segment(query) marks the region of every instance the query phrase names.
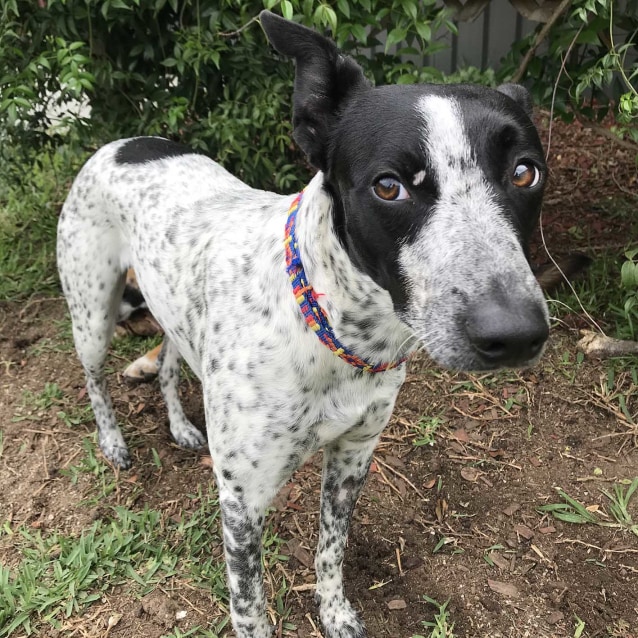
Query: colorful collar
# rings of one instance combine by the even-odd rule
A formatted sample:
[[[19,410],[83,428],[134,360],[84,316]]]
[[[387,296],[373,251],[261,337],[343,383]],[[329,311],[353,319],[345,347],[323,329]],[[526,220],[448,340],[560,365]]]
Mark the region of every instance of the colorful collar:
[[[303,191],[293,201],[289,210],[285,231],[285,242],[286,268],[293,290],[294,295],[307,324],[316,334],[320,341],[339,357],[351,365],[364,371],[373,373],[380,372],[395,368],[405,362],[406,358],[390,363],[374,364],[361,358],[352,352],[337,339],[330,325],[328,317],[318,303],[317,296],[312,286],[308,281],[301,259],[297,238],[295,233],[296,225],[296,216],[301,204]]]

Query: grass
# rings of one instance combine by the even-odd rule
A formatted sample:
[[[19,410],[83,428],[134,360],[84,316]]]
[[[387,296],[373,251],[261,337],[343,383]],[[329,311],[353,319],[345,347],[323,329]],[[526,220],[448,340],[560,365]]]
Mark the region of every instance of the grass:
[[[66,535],[55,532],[46,535],[23,526],[14,529],[6,522],[0,533],[0,548],[8,542],[20,552],[20,561],[12,568],[0,567],[0,638],[4,638],[19,629],[28,635],[39,635],[48,626],[62,631],[69,617],[82,613],[85,608],[100,601],[117,586],[142,597],[161,585],[174,590],[184,586],[205,589],[214,597],[223,613],[221,619],[214,619],[209,627],[196,627],[185,630],[175,629],[169,636],[207,636],[215,638],[227,623],[227,594],[224,563],[221,552],[213,552],[210,548],[221,547],[221,541],[218,503],[214,492],[204,493],[200,490],[189,498],[195,507],[190,511],[183,511],[179,517],[170,517],[160,511],[146,508],[136,512],[122,506],[109,507],[109,514],[75,535]],[[288,558],[281,553],[282,539],[269,527],[265,535],[264,563],[271,570],[280,562]],[[275,598],[276,612],[286,618],[289,612],[285,596],[289,588],[285,580],[279,586]],[[86,464],[75,471],[95,471]]]
[[[596,253],[594,260],[583,276],[573,283],[573,291],[566,285],[549,300],[550,314],[559,321],[567,314],[582,314],[581,305],[600,324],[609,336],[624,339],[636,339],[638,335],[638,306],[627,302],[636,296],[636,290],[628,290],[621,285],[621,271],[625,258],[620,250],[604,250]]]
[[[433,417],[423,416],[413,428],[416,435],[412,443],[416,446],[434,445],[436,433],[443,421],[443,417]]]
[[[453,632],[455,623],[450,621],[450,616],[447,608],[449,600],[442,604],[431,598],[424,595],[423,597],[426,602],[436,607],[436,611],[433,620],[429,621],[422,621],[422,625],[430,631],[427,636],[421,635],[416,635],[411,638],[456,638]]]
[[[98,601],[109,588],[128,581],[138,583],[141,592],[148,592],[155,585],[175,573],[178,554],[169,555],[157,534],[164,526],[160,513],[146,509],[138,513],[131,512],[123,508],[114,508],[113,519],[97,521],[77,537],[60,535],[56,533],[46,536],[23,527],[9,533],[18,535],[22,560],[15,569],[10,570],[0,566],[0,583],[3,593],[0,603],[0,636],[8,636],[19,627],[29,635],[42,624],[61,629],[64,620],[94,602]]]
[[[544,505],[536,509],[540,512],[549,514],[558,520],[568,523],[577,524],[593,524],[602,526],[619,528],[638,536],[638,525],[633,519],[629,511],[629,503],[638,488],[638,476],[632,480],[627,479],[614,485],[612,491],[601,489],[602,494],[606,497],[608,513],[600,510],[596,505],[587,507],[576,499],[570,496],[560,489],[557,490],[563,502]]]
[[[55,236],[59,211],[72,179],[77,172],[85,155],[75,149],[62,147],[57,150],[46,149],[26,160],[22,157],[20,170],[14,170],[9,178],[8,172],[0,172],[0,274],[0,301],[24,299],[34,294],[56,294],[59,290],[55,262]],[[3,156],[10,152],[3,148]]]

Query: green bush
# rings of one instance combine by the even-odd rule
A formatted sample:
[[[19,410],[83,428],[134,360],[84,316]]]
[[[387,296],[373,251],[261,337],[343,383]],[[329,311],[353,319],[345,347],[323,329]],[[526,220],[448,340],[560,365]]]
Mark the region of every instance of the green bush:
[[[553,104],[555,113],[569,120],[576,114],[593,119],[603,119],[612,108],[618,125],[616,132],[638,143],[638,92],[635,87],[638,77],[638,0],[574,0],[564,15],[554,24],[527,66],[522,80],[530,89],[536,102],[548,106]],[[526,38],[515,44],[499,72],[500,80],[514,75],[523,57],[533,45],[538,33],[542,28],[541,24],[537,30]]]
[[[161,135],[179,140],[214,157],[235,174],[256,187],[289,190],[297,188],[309,177],[289,136],[293,69],[291,61],[278,60],[255,19],[265,6],[321,30],[328,30],[342,47],[363,62],[369,75],[379,83],[392,73],[403,53],[421,54],[435,51],[434,37],[441,28],[454,29],[435,0],[339,0],[321,3],[310,0],[227,1],[178,0],[0,0],[0,59],[4,60],[0,80],[0,132],[11,143],[33,148],[52,138],[58,140],[73,133],[98,143],[118,137],[143,134]],[[50,110],[77,100],[90,106],[91,118],[71,114],[56,123]],[[382,47],[378,36],[387,31],[386,45]]]

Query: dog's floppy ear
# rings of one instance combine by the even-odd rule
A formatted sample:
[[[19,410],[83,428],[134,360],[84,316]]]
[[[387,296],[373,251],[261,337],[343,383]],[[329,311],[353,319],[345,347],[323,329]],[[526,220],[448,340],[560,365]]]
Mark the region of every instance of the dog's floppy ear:
[[[496,90],[506,95],[515,101],[525,112],[531,118],[533,111],[533,101],[530,93],[526,88],[518,84],[509,83],[498,86]]]
[[[341,108],[352,94],[370,87],[361,68],[354,60],[340,53],[333,42],[310,29],[280,17],[268,11],[262,11],[260,15],[261,24],[270,42],[279,53],[295,58],[296,64],[293,117],[294,138],[307,156],[311,164],[322,171],[327,169],[327,152],[331,128]]]

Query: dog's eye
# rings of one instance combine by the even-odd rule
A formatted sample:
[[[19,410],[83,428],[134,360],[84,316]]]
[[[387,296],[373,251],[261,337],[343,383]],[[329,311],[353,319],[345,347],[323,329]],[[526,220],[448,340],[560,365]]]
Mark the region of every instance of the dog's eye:
[[[405,200],[410,198],[410,196],[403,184],[396,179],[388,176],[378,179],[373,186],[373,191],[377,197],[385,201],[390,201]]]
[[[530,163],[525,163],[521,162],[515,168],[511,180],[513,185],[520,188],[531,188],[535,186],[539,183],[541,175],[539,169],[534,165]]]

